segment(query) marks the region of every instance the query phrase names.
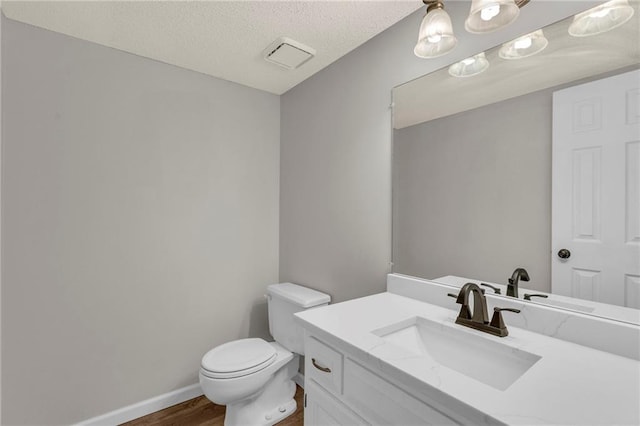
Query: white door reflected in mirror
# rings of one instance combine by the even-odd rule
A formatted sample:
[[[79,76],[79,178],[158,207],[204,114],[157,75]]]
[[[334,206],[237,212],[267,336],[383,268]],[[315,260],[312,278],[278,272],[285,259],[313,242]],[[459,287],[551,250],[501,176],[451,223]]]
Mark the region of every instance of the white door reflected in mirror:
[[[552,236],[552,292],[572,297],[640,309],[640,128],[638,103],[640,90],[640,71],[636,70],[555,92],[553,98],[553,143]],[[569,249],[571,256],[561,259],[560,249]]]

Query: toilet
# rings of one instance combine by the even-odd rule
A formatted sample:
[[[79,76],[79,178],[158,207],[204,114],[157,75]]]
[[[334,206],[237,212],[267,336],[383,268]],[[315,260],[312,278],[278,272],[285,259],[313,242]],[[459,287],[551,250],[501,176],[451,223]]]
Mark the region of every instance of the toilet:
[[[281,283],[267,286],[267,294],[269,330],[275,341],[269,342],[259,338],[249,338],[232,341],[215,347],[203,356],[199,373],[199,382],[205,396],[214,403],[226,406],[225,426],[244,425],[273,425],[296,411],[294,396],[296,388],[293,378],[298,373],[299,355],[304,355],[303,338],[303,330],[295,321],[293,314],[308,309],[327,305],[330,301],[329,295],[291,283]]]

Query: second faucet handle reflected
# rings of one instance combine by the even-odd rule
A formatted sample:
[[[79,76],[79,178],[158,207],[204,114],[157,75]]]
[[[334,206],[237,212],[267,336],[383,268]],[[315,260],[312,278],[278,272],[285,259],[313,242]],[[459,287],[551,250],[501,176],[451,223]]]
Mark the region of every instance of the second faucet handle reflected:
[[[494,291],[495,294],[501,294],[501,289],[492,285],[486,283],[482,283],[479,285],[484,286],[490,288]]]
[[[532,300],[532,297],[548,298],[548,295],[542,294],[526,294],[525,292],[524,299],[527,300]]]

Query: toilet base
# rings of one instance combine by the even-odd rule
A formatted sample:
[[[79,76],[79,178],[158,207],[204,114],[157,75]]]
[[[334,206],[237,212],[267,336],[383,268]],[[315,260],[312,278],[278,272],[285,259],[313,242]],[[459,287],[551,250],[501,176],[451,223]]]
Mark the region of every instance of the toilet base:
[[[296,411],[297,404],[294,398],[284,404],[280,405],[276,408],[269,412],[264,415],[265,423],[262,424],[271,426],[275,424],[292,414]],[[271,420],[266,420],[268,418]],[[279,410],[283,410],[282,412]]]
[[[276,373],[264,388],[257,394],[238,403],[227,405],[224,426],[252,425],[271,426],[292,414],[296,411],[297,405],[294,397],[296,390],[296,384],[292,379],[297,374],[299,363],[299,355],[294,355],[292,359]]]

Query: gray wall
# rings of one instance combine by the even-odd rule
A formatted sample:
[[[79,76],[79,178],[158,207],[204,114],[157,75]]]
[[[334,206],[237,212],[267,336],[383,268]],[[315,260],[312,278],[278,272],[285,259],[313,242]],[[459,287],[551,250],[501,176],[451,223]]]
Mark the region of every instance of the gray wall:
[[[569,1],[530,2],[523,11],[515,24],[493,34],[471,35],[464,30],[463,23],[469,9],[469,2],[448,2],[446,7],[453,21],[459,45],[449,55],[429,60],[417,59],[412,52],[423,11],[414,13],[283,95],[281,105],[281,128],[280,279],[302,283],[330,293],[336,301],[383,291],[391,258],[391,89],[395,86],[587,8],[594,2]]]
[[[267,335],[266,308],[262,296],[266,285],[278,281],[279,151],[280,97],[4,19],[2,23],[2,145],[2,424],[69,424],[195,383],[201,355],[215,345],[247,335]]]
[[[455,275],[500,283],[504,283],[516,267],[525,267],[532,278],[527,288],[550,292],[551,202],[551,130],[553,89],[549,89],[394,131],[394,271],[409,275],[431,278],[447,275]]]

